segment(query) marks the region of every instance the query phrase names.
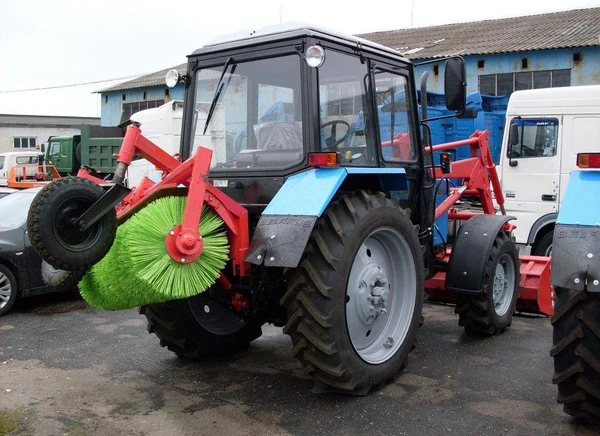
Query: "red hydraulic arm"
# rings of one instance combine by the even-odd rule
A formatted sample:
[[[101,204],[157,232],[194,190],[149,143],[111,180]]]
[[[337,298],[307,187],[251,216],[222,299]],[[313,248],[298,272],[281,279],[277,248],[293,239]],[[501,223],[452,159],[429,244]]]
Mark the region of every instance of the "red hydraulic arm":
[[[227,230],[234,275],[246,275],[248,266],[243,260],[249,245],[249,227],[247,210],[207,181],[208,173],[212,156],[212,150],[200,146],[195,154],[183,163],[171,156],[142,135],[140,129],[135,125],[129,125],[125,137],[117,158],[118,165],[114,175],[117,182],[123,181],[127,168],[136,154],[146,159],[158,169],[162,171],[162,179],[157,183],[145,177],[121,202],[117,209],[117,218],[121,221],[125,220],[141,207],[154,199],[167,195],[182,185],[188,188],[186,205],[182,223],[175,226],[165,236],[166,249],[172,259],[180,263],[194,262],[201,254],[203,248],[202,237],[198,230],[204,205],[210,206],[223,221]],[[99,182],[84,170],[80,170],[78,175]]]

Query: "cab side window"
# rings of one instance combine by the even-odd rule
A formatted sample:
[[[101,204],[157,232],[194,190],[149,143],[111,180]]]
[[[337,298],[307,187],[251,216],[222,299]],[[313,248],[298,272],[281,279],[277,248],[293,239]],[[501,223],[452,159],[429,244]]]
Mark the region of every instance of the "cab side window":
[[[409,103],[410,105],[408,82],[405,76],[385,71],[377,70],[375,74],[375,91],[377,103],[377,113],[381,152],[384,160],[395,162],[416,160],[415,148],[412,143],[410,127],[410,118]]]
[[[557,151],[558,125],[558,119],[554,118],[515,118],[511,121],[509,133],[508,158],[529,158],[538,157],[555,156]]]

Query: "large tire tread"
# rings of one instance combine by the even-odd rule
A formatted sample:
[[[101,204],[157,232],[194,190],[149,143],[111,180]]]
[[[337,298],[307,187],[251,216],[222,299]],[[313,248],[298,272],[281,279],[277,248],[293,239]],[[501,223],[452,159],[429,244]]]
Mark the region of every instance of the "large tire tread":
[[[65,192],[71,193],[79,191],[88,196],[90,201],[96,201],[104,194],[104,190],[94,182],[80,177],[65,177],[56,180],[44,187],[35,197],[28,212],[27,227],[31,243],[41,258],[57,269],[63,269],[69,271],[74,271],[87,269],[100,260],[109,250],[115,238],[117,226],[116,213],[114,209],[102,217],[95,225],[102,225],[101,236],[95,245],[85,251],[75,252],[70,251],[63,247],[57,242],[50,216],[56,207],[55,203],[58,197],[64,200]]]
[[[562,404],[565,412],[570,415],[584,419],[596,421],[600,419],[600,322],[597,317],[600,312],[600,295],[583,290],[579,291],[562,288],[555,288],[556,297],[555,312],[551,320],[553,327],[553,347],[550,354],[554,359],[554,368],[553,383],[558,385],[557,401]]]
[[[499,323],[492,317],[491,313],[494,309],[492,306],[492,284],[495,272],[495,259],[500,249],[511,238],[504,232],[499,232],[495,239],[485,268],[484,289],[482,293],[478,295],[461,296],[458,300],[457,304],[455,308],[455,313],[459,315],[459,326],[464,327],[466,332],[476,334],[493,336],[504,333],[511,323],[510,320],[506,323]],[[518,286],[520,279],[519,266],[519,262],[515,263],[516,285],[514,291],[513,300],[509,310],[511,320],[516,306],[516,302],[518,295]],[[518,261],[518,251],[516,255]]]
[[[406,364],[406,358],[399,363],[386,379],[380,379],[376,376],[360,372],[349,364],[340,343],[336,340],[335,330],[341,327],[333,324],[333,315],[334,307],[338,302],[333,294],[337,284],[334,278],[344,248],[356,223],[370,211],[380,207],[394,207],[410,224],[410,216],[395,203],[380,192],[358,191],[345,195],[333,202],[316,225],[300,265],[290,273],[288,289],[281,299],[281,304],[287,309],[288,319],[283,331],[291,337],[293,344],[292,354],[302,362],[304,373],[334,391],[352,395],[364,395],[390,381],[393,377]],[[417,279],[418,293],[416,304],[419,316],[415,323],[418,327],[424,297],[422,272],[417,267],[417,275],[421,274],[420,283]],[[411,341],[409,350],[414,348],[415,334],[409,334],[406,341]],[[422,265],[420,256],[416,261]]]

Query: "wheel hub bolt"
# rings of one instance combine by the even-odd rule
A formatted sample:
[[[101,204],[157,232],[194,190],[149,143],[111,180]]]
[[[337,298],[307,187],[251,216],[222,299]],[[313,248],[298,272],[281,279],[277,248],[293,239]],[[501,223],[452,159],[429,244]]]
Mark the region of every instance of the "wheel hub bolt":
[[[386,348],[391,348],[393,346],[394,340],[392,337],[388,337],[386,342],[382,345]]]

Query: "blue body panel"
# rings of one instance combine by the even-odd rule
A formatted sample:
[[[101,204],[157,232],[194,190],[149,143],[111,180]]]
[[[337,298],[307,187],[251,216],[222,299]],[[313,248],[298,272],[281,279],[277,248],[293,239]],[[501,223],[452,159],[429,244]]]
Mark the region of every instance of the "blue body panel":
[[[320,216],[326,208],[348,174],[378,175],[383,184],[397,190],[407,190],[406,174],[404,168],[372,168],[346,167],[344,168],[315,168],[295,175],[287,179],[284,184],[263,212],[262,215],[275,215],[284,216],[288,215],[299,216]]]
[[[557,224],[575,224],[591,226],[597,226],[600,221],[600,171],[573,171],[570,176],[566,193],[559,211]]]

